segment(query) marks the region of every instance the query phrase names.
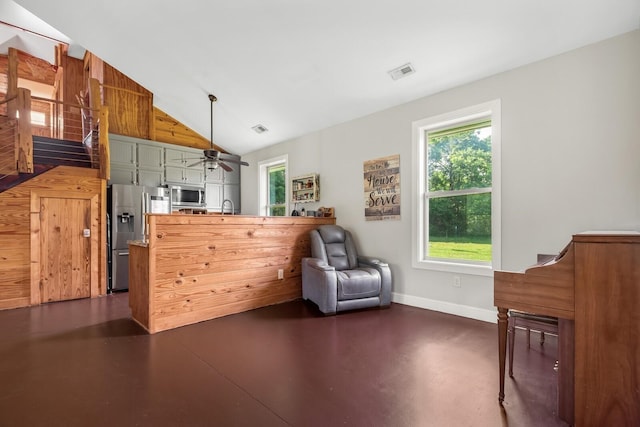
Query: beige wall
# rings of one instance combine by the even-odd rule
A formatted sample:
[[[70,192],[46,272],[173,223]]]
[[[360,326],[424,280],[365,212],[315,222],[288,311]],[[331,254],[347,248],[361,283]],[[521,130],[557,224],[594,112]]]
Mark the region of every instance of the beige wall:
[[[462,288],[453,288],[453,274],[415,269],[411,267],[412,199],[413,196],[411,122],[496,99],[501,99],[502,126],[502,269],[519,270],[533,263],[537,253],[558,253],[575,232],[598,229],[640,229],[640,44],[639,30],[412,102],[242,156],[252,165],[242,170],[242,198],[243,214],[258,213],[257,168],[259,161],[287,153],[291,176],[312,172],[320,173],[321,202],[312,206],[335,206],[338,223],[354,231],[362,252],[385,258],[393,268],[395,300],[486,320],[493,320],[493,283],[490,277],[462,276]],[[402,217],[400,221],[366,222],[364,218],[362,179],[362,164],[366,160],[400,153],[401,163]]]

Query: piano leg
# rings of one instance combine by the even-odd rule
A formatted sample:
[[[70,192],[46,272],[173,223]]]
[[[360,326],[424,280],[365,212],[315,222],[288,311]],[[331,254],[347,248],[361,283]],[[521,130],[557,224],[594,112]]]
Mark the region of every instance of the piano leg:
[[[498,316],[497,314],[498,321],[499,365],[499,403],[502,404],[505,396],[504,390],[505,376],[505,366],[506,354],[507,340],[508,312],[508,308],[498,307]]]
[[[575,352],[575,322],[572,320],[559,318],[558,347],[558,417],[570,425],[574,424],[574,375],[575,370],[574,366]]]

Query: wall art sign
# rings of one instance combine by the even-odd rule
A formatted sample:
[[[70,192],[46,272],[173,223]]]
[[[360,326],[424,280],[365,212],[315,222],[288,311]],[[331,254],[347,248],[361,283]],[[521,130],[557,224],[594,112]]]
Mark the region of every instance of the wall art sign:
[[[364,183],[365,217],[366,220],[377,220],[400,219],[400,154],[391,156],[370,160],[364,162]]]

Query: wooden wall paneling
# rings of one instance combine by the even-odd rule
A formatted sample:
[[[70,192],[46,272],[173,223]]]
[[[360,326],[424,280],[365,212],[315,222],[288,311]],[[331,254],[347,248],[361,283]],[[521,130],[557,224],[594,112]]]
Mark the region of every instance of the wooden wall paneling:
[[[17,152],[16,152],[18,133],[16,120],[8,117],[0,115],[0,174],[13,175],[18,175],[17,164]]]
[[[30,297],[30,305],[37,305],[41,303],[42,299],[41,291],[42,287],[41,276],[41,250],[40,246],[41,236],[40,205],[39,197],[34,194],[30,194],[29,213],[30,211],[30,238],[29,242],[30,272],[29,271],[30,279],[29,285]]]
[[[44,195],[49,191],[68,197],[73,194],[91,201],[92,206],[97,207],[97,212],[92,217],[97,227],[92,233],[96,240],[91,244],[106,267],[106,245],[101,245],[100,240],[106,238],[101,231],[102,227],[100,212],[104,185],[96,170],[60,166],[0,194],[0,267],[0,309],[22,307],[39,303],[39,233],[39,202],[33,203],[32,193]],[[96,291],[101,295],[106,294],[106,278],[92,278],[92,283],[104,281],[103,285]],[[102,274],[94,270],[92,274]]]
[[[95,79],[98,84],[102,85],[101,96],[104,105],[108,106],[112,112],[110,120],[112,133],[152,140],[177,145],[201,149],[211,148],[211,144],[209,140],[191,129],[161,110],[153,106],[153,93],[129,78],[88,51],[83,62],[84,79]],[[91,107],[95,109],[99,108],[100,103],[96,102],[95,91],[91,90]],[[227,151],[214,144],[214,148],[223,152]]]
[[[9,64],[8,55],[0,54],[0,92],[6,95],[7,81],[8,76]]]
[[[153,96],[151,92],[108,64],[104,62],[103,99],[104,105],[108,106],[113,113],[118,112],[110,115],[110,132],[149,140],[150,123],[153,119],[153,112],[151,108]]]
[[[48,61],[38,58],[20,50],[16,50],[18,61],[18,77],[46,85],[51,86],[55,85],[57,66],[48,62]]]
[[[99,239],[97,253],[102,253],[101,248],[104,250],[104,255],[99,255],[99,262],[97,288],[92,285],[91,293],[91,297],[103,295],[107,294],[108,279],[107,248],[107,224],[106,220],[107,212],[107,182],[102,175],[101,178],[101,187],[98,204],[99,217],[93,219],[98,221]]]
[[[130,287],[129,292],[129,305],[131,309],[133,319],[146,329],[153,326],[150,323],[149,313],[152,302],[149,297],[149,292],[150,288],[146,286],[139,286],[135,285]],[[129,268],[129,282],[134,283],[132,281],[149,282],[149,262],[150,258],[148,254],[148,247],[144,247],[136,245],[130,245],[130,259],[135,259],[139,261],[135,263],[130,263]]]
[[[310,255],[309,231],[324,223],[336,223],[334,218],[321,219],[302,217],[264,217],[197,215],[149,215],[155,224],[149,238],[149,257],[155,261],[155,265],[150,267],[147,285],[151,290],[150,300],[154,302],[154,309],[150,310],[148,330],[152,333],[187,324],[268,305],[301,298],[301,258]],[[283,270],[284,278],[278,280],[278,270]]]
[[[87,51],[83,59],[85,72],[84,77],[85,81],[92,79],[94,79],[101,84],[104,80],[104,62],[97,56],[88,51]]]
[[[206,149],[211,148],[210,141],[161,110],[154,106],[153,111],[155,135],[153,139],[160,142],[202,149]],[[225,152],[226,151],[215,145],[215,149]]]
[[[61,64],[60,65],[63,70],[61,85],[61,96],[59,100],[65,103],[61,108],[64,127],[63,132],[63,138],[68,140],[81,141],[84,135],[83,134],[82,112],[80,106],[75,106],[71,104],[78,104],[77,97],[84,91],[85,83],[83,80],[83,61],[63,54],[60,57]]]
[[[155,271],[158,266],[157,259],[157,240],[151,237],[158,235],[157,226],[157,216],[151,215],[146,215],[145,220],[147,222],[148,252],[149,260],[147,260],[149,281],[147,283],[147,288],[145,292],[149,302],[148,311],[150,331],[154,331],[157,327],[156,323],[157,317],[153,315],[157,309],[157,299],[155,298],[156,282],[156,278]]]

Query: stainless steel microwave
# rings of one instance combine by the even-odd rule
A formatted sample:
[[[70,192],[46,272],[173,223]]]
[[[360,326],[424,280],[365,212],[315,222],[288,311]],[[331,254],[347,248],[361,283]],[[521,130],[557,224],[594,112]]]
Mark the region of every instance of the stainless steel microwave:
[[[170,185],[171,197],[171,201],[172,209],[178,209],[184,207],[195,207],[202,208],[206,207],[205,194],[205,189],[202,187],[178,185]]]

